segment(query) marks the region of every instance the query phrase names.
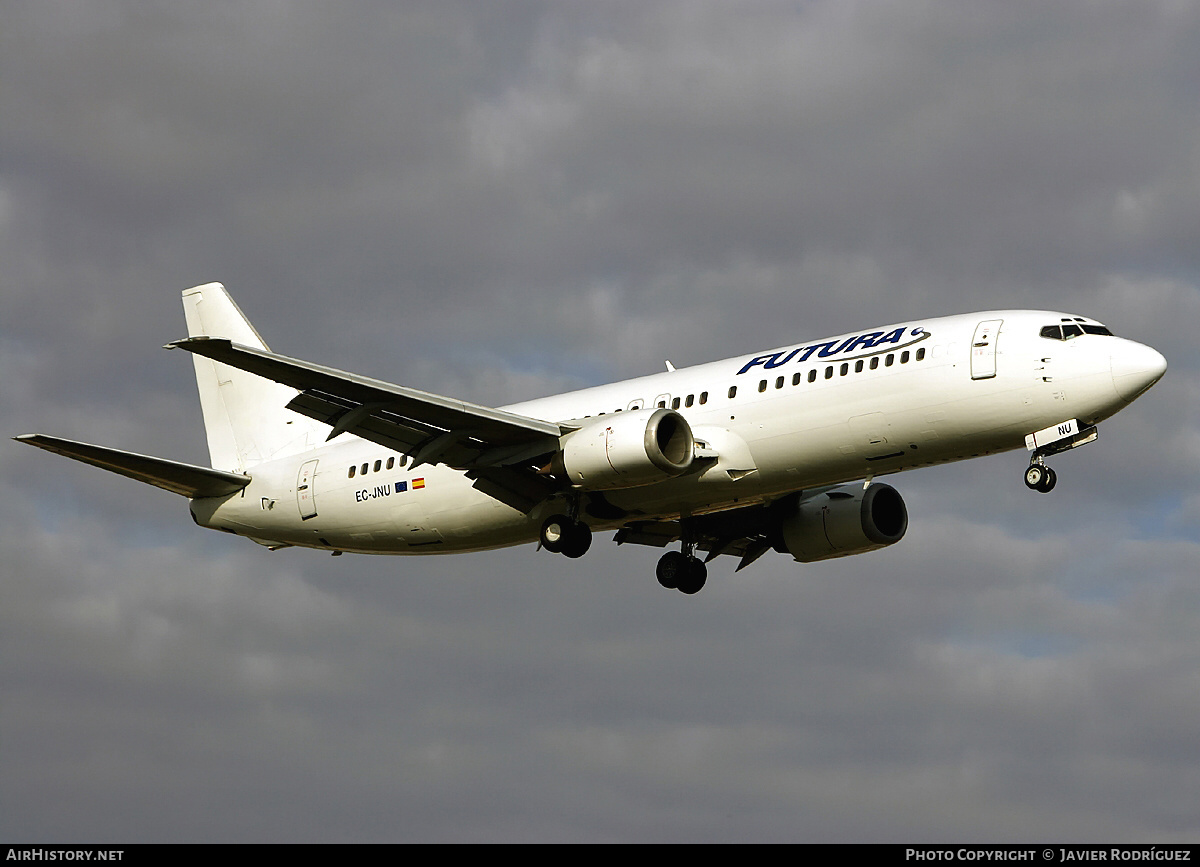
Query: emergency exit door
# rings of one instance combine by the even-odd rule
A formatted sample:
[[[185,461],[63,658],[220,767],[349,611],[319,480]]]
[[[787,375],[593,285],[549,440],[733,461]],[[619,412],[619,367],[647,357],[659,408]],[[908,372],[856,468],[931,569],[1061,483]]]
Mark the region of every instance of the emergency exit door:
[[[996,344],[1002,320],[989,320],[978,323],[972,342],[971,353],[971,376],[973,380],[991,378],[996,376]]]
[[[318,460],[304,462],[300,469],[297,481],[297,501],[301,519],[306,520],[317,515],[313,488],[313,484]]]

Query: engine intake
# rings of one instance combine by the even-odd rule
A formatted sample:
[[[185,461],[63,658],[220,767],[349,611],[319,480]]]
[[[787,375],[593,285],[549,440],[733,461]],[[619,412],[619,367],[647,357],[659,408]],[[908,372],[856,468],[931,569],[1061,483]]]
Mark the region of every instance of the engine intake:
[[[800,502],[795,513],[782,522],[781,533],[786,550],[799,562],[812,562],[876,550],[898,542],[906,533],[908,522],[907,509],[900,494],[891,485],[873,484],[864,489],[854,486],[834,488]]]
[[[681,414],[665,407],[625,412],[591,420],[586,426],[562,437],[560,449],[553,468],[567,477],[574,487],[594,490],[627,488],[656,483],[684,474],[692,468],[694,457],[694,440],[690,426]]]

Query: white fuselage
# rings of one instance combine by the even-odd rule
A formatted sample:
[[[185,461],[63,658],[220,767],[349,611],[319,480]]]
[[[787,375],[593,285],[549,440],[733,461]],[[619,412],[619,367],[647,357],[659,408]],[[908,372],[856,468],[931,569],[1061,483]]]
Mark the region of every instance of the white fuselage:
[[[663,482],[603,492],[608,504],[627,513],[620,521],[587,520],[596,530],[634,520],[670,519],[756,504],[788,493],[1023,447],[1027,434],[1072,418],[1091,426],[1122,409],[1161,375],[1158,352],[1131,341],[1098,333],[1057,340],[1039,336],[1042,327],[1070,320],[1064,314],[1033,311],[991,311],[894,325],[524,402],[503,409],[539,420],[596,424],[599,416],[659,406],[678,409],[692,427],[699,455],[716,453],[716,460],[700,461],[697,471]],[[198,523],[268,542],[370,553],[410,554],[480,550],[537,541],[540,522],[562,502],[547,501],[528,515],[474,489],[462,472],[443,466],[408,467],[405,457],[346,433],[322,448],[253,466],[251,484],[230,497],[194,500],[191,508]]]

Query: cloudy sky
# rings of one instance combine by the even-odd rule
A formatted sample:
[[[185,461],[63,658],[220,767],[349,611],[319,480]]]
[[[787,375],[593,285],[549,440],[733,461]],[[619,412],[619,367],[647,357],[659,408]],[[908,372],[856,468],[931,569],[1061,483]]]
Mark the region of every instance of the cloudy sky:
[[[1163,351],[1172,366],[1159,386],[1103,427],[1098,443],[1057,459],[1059,487],[1045,498],[1023,488],[1024,452],[895,477],[912,515],[907,539],[887,551],[807,567],[771,554],[737,576],[721,561],[698,597],[663,591],[651,577],[658,551],[598,542],[576,563],[532,548],[427,560],[274,552],[193,526],[182,498],[0,440],[0,838],[42,841],[1195,841],[1200,835],[1200,350],[1200,6],[1191,2],[1046,2],[538,3],[54,0],[0,0],[0,402],[6,437],[36,430],[204,464],[208,459],[189,358],[158,347],[185,335],[179,290],[220,279],[278,352],[492,405],[605,381],[917,317],[1013,306],[1076,311]]]

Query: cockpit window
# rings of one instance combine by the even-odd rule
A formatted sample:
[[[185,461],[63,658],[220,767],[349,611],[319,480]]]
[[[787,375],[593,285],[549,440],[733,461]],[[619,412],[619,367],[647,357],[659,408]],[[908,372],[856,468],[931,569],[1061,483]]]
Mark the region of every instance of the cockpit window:
[[[1061,340],[1069,339],[1085,334],[1109,336],[1113,336],[1111,331],[1103,325],[1071,322],[1067,319],[1063,325],[1050,325],[1042,327],[1040,331],[1040,337]]]

